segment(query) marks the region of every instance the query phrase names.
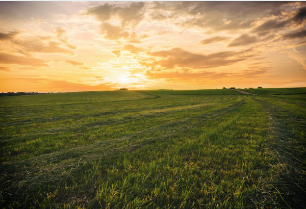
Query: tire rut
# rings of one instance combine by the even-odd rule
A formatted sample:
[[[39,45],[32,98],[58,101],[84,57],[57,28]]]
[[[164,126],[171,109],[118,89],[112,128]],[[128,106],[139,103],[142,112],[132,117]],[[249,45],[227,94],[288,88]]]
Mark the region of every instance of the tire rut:
[[[306,147],[305,138],[297,135],[296,128],[297,127],[305,130],[305,119],[297,116],[282,108],[269,102],[258,99],[254,99],[258,101],[265,109],[270,122],[271,138],[269,148],[273,156],[277,161],[276,165],[272,165],[275,174],[271,183],[272,187],[270,189],[271,196],[275,196],[275,192],[280,197],[278,203],[287,207],[298,208],[306,207],[306,199],[305,201],[306,192],[304,188],[306,188],[306,165],[305,161],[306,157],[306,153],[300,153],[301,147]]]

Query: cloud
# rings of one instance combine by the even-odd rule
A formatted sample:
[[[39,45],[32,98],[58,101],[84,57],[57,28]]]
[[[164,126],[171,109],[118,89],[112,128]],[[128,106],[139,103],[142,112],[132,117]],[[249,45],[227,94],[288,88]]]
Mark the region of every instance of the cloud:
[[[76,47],[68,43],[68,40],[66,36],[65,35],[66,31],[59,27],[58,27],[56,31],[58,40],[59,40],[63,43],[68,47],[71,49],[76,49]]]
[[[117,40],[121,38],[127,38],[129,37],[129,33],[125,31],[120,27],[118,26],[114,26],[108,23],[102,23],[100,27],[101,27],[101,34],[103,34],[105,38],[112,40]]]
[[[183,50],[179,48],[174,48],[167,51],[161,51],[150,53],[149,54],[157,57],[161,57],[162,59],[153,63],[153,64],[157,64],[163,67],[167,68],[182,67],[186,67],[195,69],[200,68],[210,68],[229,65],[243,60],[252,55],[249,55],[248,51],[244,51],[238,52],[229,51],[214,53],[206,55],[191,53],[187,51]]]
[[[131,38],[130,43],[140,43],[140,41],[135,38],[135,33],[131,34],[131,35],[125,30],[125,26],[129,26],[136,27],[144,17],[144,12],[142,11],[145,5],[145,2],[133,2],[125,6],[119,6],[112,4],[107,3],[99,6],[90,8],[87,10],[87,14],[95,16],[101,23],[100,27],[101,29],[101,34],[106,38],[112,40],[117,40],[121,38]],[[114,18],[120,21],[120,25],[113,25],[106,21],[112,20],[110,19]]]
[[[252,44],[257,42],[258,40],[256,36],[250,36],[246,34],[244,34],[242,35],[230,42],[228,46],[230,47],[239,46],[243,46]]]
[[[173,18],[174,16],[175,15],[171,15],[169,16],[165,14],[161,13],[160,13],[155,12],[151,14],[151,18],[154,20],[159,20],[160,21],[164,20],[168,18]]]
[[[65,62],[69,63],[69,64],[77,66],[78,65],[84,65],[84,63],[82,63],[70,60],[65,60]]]
[[[134,43],[138,44],[142,42],[138,39],[131,39],[127,42],[130,43]]]
[[[94,15],[100,21],[106,21],[110,19],[112,14],[113,13],[115,12],[114,9],[116,7],[108,3],[94,7],[90,8],[87,10],[87,14]]]
[[[59,91],[99,91],[108,90],[112,90],[111,86],[107,84],[101,84],[93,86],[86,84],[73,82],[58,80],[59,81],[51,80],[50,79],[50,84],[53,90],[54,89],[55,89]]]
[[[252,68],[254,69],[250,68],[252,69],[244,70],[243,72],[235,74],[238,76],[246,78],[251,78],[261,76],[267,73],[269,69],[265,68]]]
[[[12,71],[7,67],[0,67],[0,71]]]
[[[110,52],[116,56],[116,57],[120,57],[121,53],[121,51],[119,50],[115,50]]]
[[[227,77],[228,75],[228,73],[220,73],[204,71],[200,72],[155,72],[147,71],[146,74],[147,77],[151,79],[163,79],[180,81],[200,80],[216,78],[220,78]]]
[[[180,81],[201,80],[212,79],[233,78],[241,77],[244,78],[250,78],[262,76],[266,74],[269,70],[268,68],[250,68],[250,69],[242,71],[242,72],[235,73],[219,72],[206,71],[194,72],[186,70],[185,70],[181,72],[175,71],[177,72],[161,71],[147,71],[145,75],[151,79],[163,79]]]
[[[125,44],[123,50],[126,50],[134,54],[137,54],[142,51],[142,49],[134,46],[135,45],[127,44],[126,46]]]
[[[205,39],[200,42],[200,44],[203,44],[204,45],[213,43],[227,40],[229,39],[228,37],[216,36],[212,37],[207,39]]]
[[[131,24],[136,25],[140,24],[139,23],[143,18],[143,13],[141,12],[144,7],[144,2],[132,2],[129,6],[122,9],[118,11],[118,14],[120,18],[121,16],[122,25]]]
[[[14,39],[12,42],[17,45],[23,48],[24,51],[29,52],[48,53],[65,53],[72,54],[72,52],[68,50],[61,47],[59,42],[56,42],[52,40],[50,41],[51,38],[49,37],[44,37],[39,36],[35,37],[28,37],[21,39]]]
[[[1,1],[0,12],[1,19],[9,21],[12,20],[22,21],[27,20],[31,20],[31,18],[48,19],[53,19],[54,15],[61,14],[72,14],[79,11],[81,7],[76,7],[76,3],[68,2],[43,1],[6,1]]]
[[[139,24],[139,23],[143,18],[144,14],[142,11],[143,7],[144,9],[145,3],[143,2],[133,2],[126,6],[122,7],[107,3],[99,6],[90,8],[87,10],[87,14],[94,15],[99,21],[104,22],[109,20],[114,17],[118,17],[120,21],[122,26],[128,25],[135,26]]]
[[[296,31],[289,33],[288,33],[282,36],[286,39],[291,39],[302,38],[306,38],[306,30],[302,30],[300,31]]]
[[[174,20],[181,17],[187,17],[185,19],[181,18],[176,24],[186,27],[193,27],[208,28],[215,31],[224,30],[234,30],[238,29],[251,28],[254,21],[258,18],[278,14],[281,6],[288,3],[286,2],[220,2],[198,1],[194,2],[190,1],[186,2],[153,2],[153,11],[151,14],[152,18],[156,18],[156,12],[157,13],[162,15],[157,16],[157,18],[161,19],[165,18]]]
[[[293,20],[297,22],[301,22],[305,19],[306,15],[306,7],[302,7],[304,8],[300,8],[300,9],[297,13],[293,18]]]
[[[117,40],[121,38],[130,38],[130,43],[140,43],[140,41],[135,38],[135,33],[130,34],[125,30],[126,26],[136,27],[144,17],[144,12],[143,10],[145,6],[145,2],[133,2],[124,6],[120,6],[112,4],[107,3],[94,7],[88,9],[86,14],[93,15],[101,22],[100,29],[101,27],[101,34],[104,35],[104,38],[112,40]],[[121,21],[119,25],[112,25],[107,21],[114,19]]]
[[[91,68],[84,66],[79,68],[82,69],[86,70],[91,69]]]
[[[148,36],[144,34],[145,35],[142,35],[139,39],[138,35],[134,32],[130,35],[129,39],[131,39],[127,42],[130,43],[141,43],[140,39],[145,38],[149,37]]]
[[[285,18],[283,16],[279,16],[279,18],[267,21],[261,25],[253,29],[252,32],[255,32],[259,34],[260,35],[265,35],[272,32],[283,29],[290,25],[295,25],[296,23],[301,24],[305,18],[306,16],[306,7],[303,7],[298,10],[296,14],[293,18],[288,18],[288,17],[284,20],[277,20]]]
[[[12,39],[19,34],[21,33],[16,31],[15,31],[11,31],[13,32],[5,33],[0,32],[0,40],[8,40]]]
[[[0,53],[0,63],[9,64],[17,64],[21,65],[36,66],[49,66],[47,65],[46,65],[44,60],[42,60],[34,58],[24,57],[12,55],[10,54]]]
[[[255,32],[259,34],[260,35],[264,35],[278,29],[281,29],[288,25],[290,22],[286,20],[284,21],[273,20],[269,20],[267,21],[261,25],[252,30],[252,32]]]

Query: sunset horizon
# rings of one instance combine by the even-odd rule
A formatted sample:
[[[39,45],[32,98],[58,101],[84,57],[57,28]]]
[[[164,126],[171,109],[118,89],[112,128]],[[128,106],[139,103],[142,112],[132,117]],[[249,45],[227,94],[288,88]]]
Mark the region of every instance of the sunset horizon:
[[[130,90],[155,90],[159,89],[188,90],[234,88],[285,88],[306,87],[306,2],[300,2],[171,2],[125,1],[113,2],[57,2],[0,2],[0,73],[1,79],[0,92],[68,92],[91,91],[111,91],[126,88]]]

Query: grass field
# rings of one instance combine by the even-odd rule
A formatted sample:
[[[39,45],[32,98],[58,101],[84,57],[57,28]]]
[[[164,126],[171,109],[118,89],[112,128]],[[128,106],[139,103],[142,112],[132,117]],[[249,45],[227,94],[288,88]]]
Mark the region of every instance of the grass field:
[[[302,94],[306,94],[306,88],[263,88],[261,89],[241,89],[244,91],[255,94],[262,95],[293,95]]]
[[[0,157],[1,166],[0,203],[1,208],[306,208],[305,196],[306,180],[306,98],[305,89],[255,89],[249,91],[258,95],[247,95],[229,90],[166,91],[124,91],[66,93],[0,97],[0,142],[1,146]]]

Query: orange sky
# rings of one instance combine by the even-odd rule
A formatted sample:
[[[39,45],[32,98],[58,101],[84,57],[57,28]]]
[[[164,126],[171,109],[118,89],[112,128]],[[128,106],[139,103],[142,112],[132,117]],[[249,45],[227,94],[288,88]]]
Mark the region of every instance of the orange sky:
[[[133,89],[197,89],[231,87],[297,87],[306,86],[306,2],[300,2],[138,2],[126,2],[0,2],[0,91],[37,91],[42,92],[115,90],[122,87]]]

